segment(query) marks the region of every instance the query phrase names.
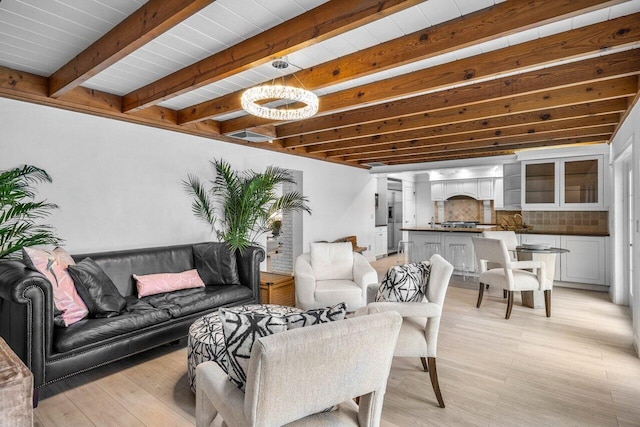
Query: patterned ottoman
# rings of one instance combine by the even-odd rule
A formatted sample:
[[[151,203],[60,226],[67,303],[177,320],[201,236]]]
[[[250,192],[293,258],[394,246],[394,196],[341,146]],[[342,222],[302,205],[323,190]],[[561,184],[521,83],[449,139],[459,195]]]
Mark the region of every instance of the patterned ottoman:
[[[214,361],[222,368],[224,372],[227,372],[227,356],[221,322],[216,311],[200,318],[193,323],[189,329],[187,350],[188,352],[188,378],[191,390],[195,393],[195,374],[197,365],[206,361]],[[262,314],[283,315],[302,312],[303,310],[298,308],[269,304],[253,304],[236,307],[233,307]]]

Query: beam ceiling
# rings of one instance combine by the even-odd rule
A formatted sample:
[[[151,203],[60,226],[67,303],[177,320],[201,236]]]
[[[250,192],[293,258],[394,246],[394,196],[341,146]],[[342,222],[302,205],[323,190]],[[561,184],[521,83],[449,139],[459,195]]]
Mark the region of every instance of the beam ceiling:
[[[239,98],[243,88],[178,109],[157,105],[217,82],[226,82],[272,59],[306,49],[375,22],[388,27],[394,15],[417,5],[424,6],[423,0],[331,0],[217,51],[131,91],[95,90],[83,85],[161,35],[214,6],[215,0],[150,0],[95,41],[47,77],[0,65],[0,96],[246,145],[245,141],[226,135],[234,131],[251,130],[273,137],[271,142],[252,144],[256,148],[292,154],[362,168],[373,162],[394,165],[510,154],[520,150],[563,145],[607,143],[612,138],[630,109],[639,100],[640,52],[640,7],[612,19],[599,19],[587,26],[567,25],[567,20],[581,18],[590,13],[607,12],[617,5],[636,3],[640,0],[509,0],[438,24],[388,37],[386,41],[335,57],[282,78],[286,81],[321,93],[319,115],[299,122],[273,122],[240,113]],[[507,39],[548,24],[562,25],[565,31],[517,43]],[[438,59],[489,42],[505,47],[478,50],[471,56],[463,55],[455,61]],[[436,65],[425,67],[424,60],[439,60]]]

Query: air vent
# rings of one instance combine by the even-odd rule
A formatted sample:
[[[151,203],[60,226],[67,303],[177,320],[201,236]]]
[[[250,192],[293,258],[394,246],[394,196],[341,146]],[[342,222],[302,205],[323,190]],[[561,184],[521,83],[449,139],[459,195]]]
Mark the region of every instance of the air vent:
[[[363,165],[371,167],[383,166],[387,166],[384,163],[380,162],[370,162]]]
[[[268,135],[260,134],[252,131],[242,130],[244,131],[239,131],[227,134],[226,135],[230,137],[241,139],[249,142],[258,143],[270,141],[273,137]]]

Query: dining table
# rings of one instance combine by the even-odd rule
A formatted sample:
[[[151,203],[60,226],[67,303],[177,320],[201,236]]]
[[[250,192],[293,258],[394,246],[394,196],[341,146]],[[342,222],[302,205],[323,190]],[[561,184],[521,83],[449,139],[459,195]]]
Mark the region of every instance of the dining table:
[[[544,282],[542,288],[545,289],[552,289],[555,274],[556,256],[562,253],[568,253],[569,249],[553,247],[548,245],[540,244],[532,244],[517,246],[515,251],[518,261],[531,260],[544,262],[545,268],[545,277],[543,277]],[[543,291],[521,291],[522,305],[532,308],[545,308]]]

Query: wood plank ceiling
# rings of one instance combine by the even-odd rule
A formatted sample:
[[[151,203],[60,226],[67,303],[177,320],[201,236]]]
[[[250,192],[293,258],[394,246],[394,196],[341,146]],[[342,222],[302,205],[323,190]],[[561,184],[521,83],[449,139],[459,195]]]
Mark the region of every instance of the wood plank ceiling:
[[[40,2],[0,0],[0,96],[118,119],[255,147],[360,167],[407,164],[510,154],[518,150],[562,145],[608,143],[638,97],[640,68],[640,0],[481,0],[271,0],[267,3],[256,0],[103,0]],[[239,99],[243,89],[276,79],[314,91],[320,98],[320,112],[310,119],[286,123],[260,119],[242,112]],[[272,69],[269,62],[285,55],[295,67],[288,74]],[[266,142],[253,143],[231,136],[247,130],[265,135]]]

